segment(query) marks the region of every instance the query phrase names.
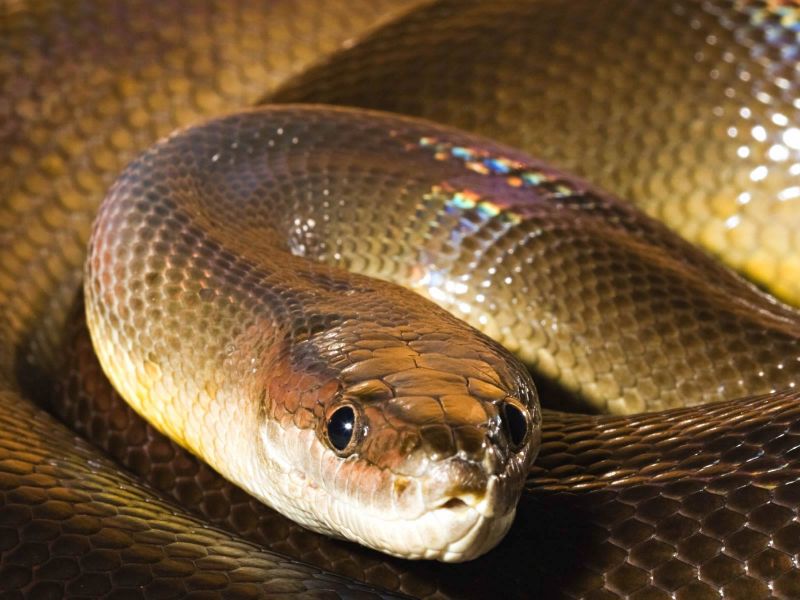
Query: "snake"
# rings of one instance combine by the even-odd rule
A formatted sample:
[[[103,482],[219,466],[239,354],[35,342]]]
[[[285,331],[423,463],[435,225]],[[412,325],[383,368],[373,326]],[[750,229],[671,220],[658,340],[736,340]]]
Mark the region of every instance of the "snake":
[[[3,7],[3,413],[1,430],[3,592],[42,596],[225,594],[370,596],[400,592],[420,597],[796,597],[797,587],[797,320],[795,311],[714,262],[664,227],[581,179],[529,156],[570,168],[563,157],[584,146],[570,169],[622,196],[655,198],[648,211],[719,253],[721,241],[742,242],[728,262],[761,282],[779,274],[774,292],[791,303],[796,106],[793,105],[797,7],[788,2],[420,3],[416,7],[370,5],[369,10],[276,3],[269,8],[279,64],[286,57],[286,31],[317,31],[326,22],[336,34],[322,42],[319,63],[289,81],[268,68],[260,45],[267,37],[251,3],[206,4],[189,16],[177,3],[159,3],[150,14],[125,3],[8,3]],[[327,258],[390,280],[397,256],[417,251],[411,270],[399,270],[434,301],[454,308],[518,354],[535,375],[555,377],[560,387],[596,407],[625,417],[543,413],[540,456],[528,471],[514,524],[502,523],[480,552],[510,530],[496,549],[465,565],[406,562],[293,527],[218,483],[193,508],[225,528],[208,526],[120,470],[27,399],[47,386],[58,361],[68,307],[80,285],[89,227],[101,198],[127,161],[176,127],[222,111],[222,100],[360,104],[439,120],[522,147],[524,152],[423,121],[378,113],[297,105],[254,110],[186,129],[146,153],[112,188],[124,198],[151,176],[134,170],[187,143],[192,153],[163,167],[169,183],[154,188],[162,199],[203,157],[209,169],[247,162],[248,169],[222,189],[246,197],[261,185],[248,177],[266,164],[243,160],[278,144],[272,178],[321,160],[324,176],[308,177],[304,195],[282,181],[289,198],[302,195],[302,210],[360,186],[367,219],[322,226],[324,211],[288,222],[290,252],[268,268],[290,267],[282,300],[295,309],[305,287],[315,283],[321,319],[308,318],[294,334],[305,352],[281,358],[319,369],[326,330],[341,331],[358,309],[354,299],[332,310],[351,284],[367,297],[378,290],[393,296],[404,310],[387,309],[382,302],[369,305],[383,324],[410,318],[411,295],[378,280],[343,275],[336,265],[308,267],[293,256],[327,257],[327,243],[316,231],[343,226],[353,236]],[[459,353],[462,333],[484,347],[474,385],[493,398],[478,423],[499,441],[496,455],[516,445],[527,471],[539,419],[523,369],[484,336],[421,300],[424,314],[440,319],[434,329],[406,331],[401,346]],[[152,465],[181,451],[114,407],[106,426],[82,404],[77,412],[116,451]],[[261,233],[221,234],[214,205],[184,198],[201,210],[192,218],[246,258],[250,247],[275,250]],[[385,209],[400,197],[429,230],[417,239]],[[433,504],[461,512],[477,500],[473,489],[450,490]],[[464,435],[429,440],[433,452],[464,450],[476,423],[463,422]],[[175,435],[184,446],[208,440],[202,416]],[[172,338],[173,346],[203,352],[194,328]],[[384,373],[368,374],[360,393],[381,395]],[[379,418],[350,397],[344,413],[355,419]],[[161,252],[200,238],[163,234]],[[145,364],[132,386],[159,375],[158,359]],[[181,215],[157,210],[138,233]],[[85,399],[109,394],[81,374]],[[187,493],[186,482],[161,476],[160,487]],[[447,388],[469,387],[468,376],[440,381]],[[516,268],[527,260],[543,268],[536,275]],[[293,517],[324,532],[328,526],[306,516]],[[268,544],[306,562],[295,562],[266,550]],[[310,160],[314,144],[336,150]],[[347,34],[360,22],[365,27],[357,44]],[[359,444],[378,439],[372,430],[356,435]],[[226,71],[239,43],[243,61]],[[255,271],[231,271],[242,285]],[[252,531],[254,519],[279,525]],[[656,164],[674,167],[647,179]]]

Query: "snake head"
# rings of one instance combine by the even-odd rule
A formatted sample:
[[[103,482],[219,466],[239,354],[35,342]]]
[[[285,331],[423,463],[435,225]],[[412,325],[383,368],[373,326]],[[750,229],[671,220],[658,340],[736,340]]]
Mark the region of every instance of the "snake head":
[[[271,392],[284,397],[273,405],[294,407],[280,415],[273,412],[271,422],[291,422],[283,429],[272,427],[269,453],[282,455],[284,465],[297,465],[285,479],[296,487],[286,490],[297,510],[290,516],[319,531],[351,539],[384,552],[408,558],[423,558],[454,562],[472,559],[494,547],[509,529],[527,472],[540,442],[540,413],[535,388],[525,368],[500,346],[426,301],[424,315],[399,315],[387,308],[370,311],[371,319],[338,317],[292,346],[292,370],[303,382],[275,376],[281,387]],[[305,434],[291,437],[302,442],[284,442],[286,429],[298,427]]]

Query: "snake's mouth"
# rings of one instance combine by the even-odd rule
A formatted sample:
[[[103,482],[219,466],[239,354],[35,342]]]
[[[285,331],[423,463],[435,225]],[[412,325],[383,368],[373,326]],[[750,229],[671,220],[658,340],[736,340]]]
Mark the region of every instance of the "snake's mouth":
[[[295,444],[283,436],[272,437],[267,434],[268,425],[263,432],[263,441],[274,466],[268,473],[283,473],[251,491],[272,506],[291,506],[288,516],[315,531],[353,541],[382,552],[402,558],[460,562],[473,559],[491,550],[505,535],[513,522],[518,491],[516,483],[503,475],[489,475],[480,486],[473,480],[440,487],[441,481],[435,476],[417,478],[401,477],[403,486],[393,486],[391,476],[380,485],[369,477],[377,476],[380,470],[366,471],[353,460],[343,463],[320,445],[313,431],[298,432]],[[339,480],[343,487],[338,487],[322,475],[328,466],[331,473],[355,469],[358,473]],[[306,459],[302,468],[288,458],[288,448],[299,451]],[[401,498],[392,494],[396,489],[402,489]]]
[[[491,550],[505,536],[513,521],[516,512],[513,508],[503,514],[487,515],[485,499],[474,505],[461,498],[451,498],[444,501],[437,507],[427,510],[415,519],[389,518],[385,515],[375,515],[348,508],[345,520],[351,522],[351,537],[365,545],[402,558],[436,560],[444,562],[461,562],[471,560]]]
[[[443,502],[437,509],[444,509],[456,512],[468,510],[471,507],[461,498],[450,498]]]
[[[427,510],[448,511],[454,514],[460,514],[472,510],[486,518],[490,518],[511,508],[502,500],[503,492],[507,490],[506,477],[499,475],[489,475],[494,468],[494,460],[490,455],[484,464],[457,458],[449,459],[431,468],[430,473],[422,481],[422,492]]]
[[[453,485],[444,492],[436,493],[435,478],[422,478],[410,486],[417,490],[413,495],[419,500],[399,507],[396,498],[390,503],[383,504],[379,501],[372,506],[358,505],[340,497],[335,500],[334,514],[341,528],[341,523],[348,523],[347,536],[365,545],[402,558],[436,560],[446,562],[460,562],[473,559],[492,549],[508,531],[515,515],[515,501],[505,502],[507,478],[490,475],[481,487]],[[395,510],[388,508],[391,503]]]
[[[460,498],[451,498],[438,507],[426,513],[414,522],[410,522],[406,526],[416,528],[427,539],[429,544],[427,548],[415,550],[415,555],[409,555],[407,548],[405,556],[409,558],[418,558],[433,559],[445,562],[459,562],[471,560],[494,548],[505,535],[510,527],[515,515],[514,509],[500,515],[487,516],[482,510],[486,503],[481,501],[476,507]],[[438,532],[430,533],[431,528],[436,528]],[[445,544],[444,537],[449,537]]]

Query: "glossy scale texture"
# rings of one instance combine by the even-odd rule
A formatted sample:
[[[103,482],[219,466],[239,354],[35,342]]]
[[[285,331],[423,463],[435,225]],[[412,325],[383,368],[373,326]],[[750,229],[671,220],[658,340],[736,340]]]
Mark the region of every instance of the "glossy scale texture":
[[[141,419],[113,389],[97,363],[85,325],[78,317],[72,327],[73,352],[60,392],[53,397],[53,410],[145,481],[212,523],[300,560],[370,583],[421,598],[483,598],[499,593],[508,598],[527,598],[533,595],[572,598],[672,598],[765,597],[794,598],[800,591],[800,574],[794,565],[800,552],[799,481],[800,407],[795,393],[629,417],[590,416],[544,411],[542,446],[518,508],[518,516],[507,538],[493,552],[462,566],[400,560],[306,530],[243,493]]]
[[[0,397],[2,401],[2,494],[0,509],[5,527],[1,559],[4,596],[65,597],[157,597],[190,593],[258,597],[292,596],[347,597],[359,591],[348,583],[302,567],[288,566],[282,558],[258,549],[229,534],[204,529],[198,538],[179,533],[204,527],[173,505],[163,504],[151,489],[138,486],[31,402],[31,385],[45,384],[61,358],[64,318],[80,281],[92,219],[105,192],[123,166],[161,136],[200,117],[251,102],[296,71],[398,9],[403,2],[373,2],[344,6],[325,3],[265,2],[201,2],[188,11],[180,1],[156,3],[12,0],[0,3],[0,336]]]
[[[439,263],[433,246],[424,263],[426,218],[415,213],[448,211],[446,195],[429,192],[438,188],[493,185],[494,177],[468,171],[460,161],[444,162],[418,141],[436,134],[459,146],[479,144],[500,154],[491,144],[406,118],[321,107],[274,107],[235,114],[177,132],[139,157],[120,176],[99,209],[90,241],[84,279],[87,319],[101,365],[128,402],[154,425],[254,495],[308,527],[404,557],[462,562],[492,549],[508,530],[525,476],[538,449],[541,417],[536,392],[527,369],[506,349],[419,295],[392,282],[413,286],[418,273]],[[357,417],[352,445],[337,451],[327,437],[328,418],[341,406],[349,406]],[[529,433],[513,444],[504,412],[508,403],[519,408]]]
[[[644,381],[663,372],[681,375],[672,386],[630,386],[650,405],[674,397],[673,403],[691,403],[704,391],[717,394],[717,401],[794,386],[798,371],[796,314],[673,235],[667,228],[580,180],[486,140],[421,121],[346,109],[274,106],[230,116],[176,134],[138,159],[120,178],[103,206],[92,245],[86,290],[106,300],[88,311],[107,368],[142,413],[162,411],[153,421],[235,479],[228,469],[235,456],[245,456],[234,436],[246,437],[253,416],[225,418],[226,427],[216,425],[220,412],[243,410],[247,415],[249,376],[239,367],[239,334],[220,336],[230,310],[246,332],[261,299],[265,316],[259,330],[270,336],[283,320],[293,333],[286,351],[280,341],[268,343],[278,354],[268,370],[282,383],[298,376],[305,384],[284,386],[271,402],[286,405],[289,419],[270,411],[287,438],[293,427],[298,440],[303,424],[290,407],[328,407],[323,386],[306,370],[330,351],[319,340],[335,340],[337,348],[371,335],[347,324],[350,310],[374,332],[387,312],[398,323],[412,318],[414,344],[424,340],[425,321],[440,318],[419,298],[422,313],[409,312],[405,294],[377,282],[343,272],[334,267],[377,276],[418,290],[515,348],[523,358],[548,352],[534,344],[549,337],[515,334],[539,323],[557,323],[567,343],[580,338],[593,352],[574,368],[574,353],[552,351],[562,387],[569,388],[571,369],[588,374],[586,385],[571,390],[591,401],[590,391],[606,381],[590,367],[604,352],[635,350],[627,360],[613,362],[610,382],[623,391],[627,380]],[[634,417],[631,425],[608,419],[551,415],[551,469],[534,469],[523,522],[510,534],[519,573],[530,573],[533,540],[552,527],[587,527],[597,539],[583,547],[592,559],[572,574],[575,593],[582,594],[595,587],[639,591],[687,587],[686,594],[729,587],[756,590],[781,577],[794,557],[783,550],[774,557],[784,566],[753,576],[770,541],[790,539],[795,519],[790,507],[781,507],[793,494],[794,395]],[[214,358],[215,346],[230,342],[232,348],[224,362],[232,369],[237,398],[220,407],[221,394],[182,406],[156,375],[187,368],[180,366],[181,353],[210,358],[193,361],[204,366],[185,378],[190,391],[208,373],[220,388],[230,385]],[[381,385],[401,398],[408,355],[395,353],[365,359],[374,380],[365,408],[397,415],[392,401],[375,403]],[[435,383],[438,390],[457,385],[456,378],[472,365],[459,363],[455,353],[465,340],[444,321],[432,329],[447,333],[436,360],[447,362],[451,379]],[[393,449],[404,437],[374,420],[364,450],[370,462],[394,461]],[[440,591],[453,588],[446,572],[407,572],[395,581]],[[192,445],[191,436],[165,422],[199,428],[202,439],[241,453],[219,463],[220,451]],[[756,520],[755,529],[765,535],[757,544],[726,561],[721,548],[749,536],[748,520]],[[433,421],[422,397],[404,407],[411,431]],[[681,538],[704,530],[722,543],[695,556]],[[689,514],[677,531],[652,529],[662,512]],[[198,327],[185,328],[178,341],[170,336],[169,322],[187,309]],[[696,576],[725,561],[724,573],[708,586],[696,586]],[[606,392],[607,409],[625,410],[623,393]],[[771,487],[779,496],[756,494],[754,505],[739,506],[752,489]],[[143,367],[136,355],[150,344],[170,343],[169,351],[153,349]],[[165,390],[151,409],[148,378]],[[134,391],[124,379],[127,364],[139,369]],[[293,459],[307,465],[319,456],[313,447]],[[137,315],[155,309],[162,317],[147,324]],[[557,522],[549,514],[554,507],[571,506]],[[361,352],[345,370],[358,374]],[[482,571],[503,557],[501,546]],[[374,304],[374,293],[384,294],[386,305]],[[327,315],[312,327],[307,315]],[[478,292],[497,304],[485,308]],[[592,338],[592,324],[602,324],[601,333]],[[546,284],[557,286],[551,293],[538,294]],[[224,211],[236,227],[221,224]],[[678,384],[697,381],[696,391]],[[747,443],[763,437],[766,447]],[[666,356],[665,367],[651,356]]]
[[[800,102],[797,96],[800,17],[796,3],[727,0],[630,2],[626,0],[517,2],[469,3],[449,0],[434,2],[377,31],[367,39],[295,79],[269,98],[280,101],[333,103],[411,114],[475,131],[524,150],[634,202],[691,241],[703,247],[788,301],[800,303]]]
[[[721,590],[730,597],[748,597],[771,594],[790,598],[798,595],[796,562],[798,558],[797,527],[796,461],[794,454],[796,432],[795,397],[790,395],[741,404],[720,405],[714,411],[694,409],[690,417],[679,411],[665,415],[608,422],[608,428],[599,427],[594,418],[569,422],[573,427],[565,428],[553,421],[555,435],[545,432],[542,460],[552,457],[552,463],[542,463],[549,472],[558,474],[560,465],[564,465],[564,471],[582,476],[593,475],[613,481],[619,464],[633,471],[642,471],[642,462],[665,467],[662,483],[668,482],[670,475],[677,480],[668,485],[649,485],[648,479],[629,478],[630,492],[621,495],[617,487],[585,493],[579,481],[566,479],[571,491],[552,494],[533,480],[534,501],[523,499],[517,524],[503,545],[484,559],[494,576],[489,592],[527,593],[539,591],[550,596],[562,595],[578,597],[688,597],[719,596]],[[280,25],[280,19],[271,20],[267,25],[258,13],[243,19],[225,20],[225,14],[242,14],[238,3],[203,4],[211,18],[199,20],[195,28],[184,30],[173,2],[159,2],[158,33],[148,33],[153,20],[147,11],[108,10],[109,4],[85,3],[38,3],[8,2],[3,5],[2,35],[3,53],[3,134],[17,143],[2,145],[5,152],[0,168],[3,174],[3,280],[3,335],[6,343],[0,347],[0,356],[12,390],[18,388],[16,379],[11,379],[13,365],[18,365],[24,382],[31,379],[30,364],[47,365],[60,355],[53,342],[60,337],[64,308],[77,284],[76,271],[83,258],[82,242],[88,235],[89,221],[106,186],[132,154],[182,122],[178,117],[193,89],[192,76],[180,76],[208,65],[211,73],[230,73],[224,80],[229,84],[253,73],[253,69],[240,69],[232,62],[218,62],[219,49],[208,56],[203,49],[219,47],[211,43],[198,46],[197,55],[183,55],[181,49],[193,46],[184,41],[175,48],[167,61],[158,41],[173,35],[190,39],[219,39],[227,48],[235,48],[238,42],[249,38],[241,34],[242,28]],[[533,2],[524,5],[534,12],[543,8],[551,13],[541,13],[542,29],[537,36],[527,36],[531,40],[546,40],[551,32],[562,33],[567,41],[558,46],[558,61],[541,56],[536,64],[549,66],[544,70],[569,75],[569,55],[581,47],[575,40],[586,39],[595,32],[593,26],[580,26],[576,35],[571,23],[581,23],[582,14],[593,25],[607,15],[611,22],[615,19],[622,34],[603,38],[611,49],[629,39],[629,33],[641,24],[646,42],[631,48],[632,52],[623,55],[626,64],[642,54],[640,50],[653,47],[665,54],[655,56],[660,65],[667,56],[683,50],[688,44],[668,40],[670,35],[690,35],[685,28],[664,27],[664,23],[689,24],[698,34],[697,43],[704,44],[708,33],[704,26],[715,23],[742,23],[742,14],[749,25],[733,29],[740,34],[725,38],[725,45],[716,45],[735,55],[734,65],[747,64],[750,56],[758,56],[757,65],[781,65],[783,56],[791,57],[793,45],[792,28],[794,6],[790,4],[689,2],[663,3],[628,3],[623,7],[614,3],[583,2],[563,3]],[[70,83],[96,71],[93,81],[118,82],[138,64],[143,64],[161,92],[145,118],[128,124],[118,111],[125,103],[112,87],[98,89],[112,92],[105,102],[84,103],[80,100],[94,87],[79,85],[82,94],[68,94]],[[429,21],[447,41],[436,46],[444,56],[460,56],[450,52],[463,39],[470,41],[459,55],[470,60],[491,55],[489,51],[506,47],[494,41],[482,48],[478,45],[483,35],[465,36],[466,28],[457,29],[431,17],[464,14],[473,16],[463,22],[479,31],[482,23],[492,24],[492,3],[428,3],[433,13],[423,14],[414,31],[424,32]],[[313,542],[301,542],[306,549],[319,548],[318,553],[339,562],[338,568],[354,575],[379,578],[388,586],[422,596],[445,592],[446,587],[420,583],[409,574],[410,565],[390,569],[391,559],[373,556],[370,563],[349,546],[334,551],[322,544],[315,546]],[[12,416],[3,440],[24,439],[28,449],[34,445],[19,433],[31,431],[31,418],[43,420],[47,429],[45,451],[62,454],[66,451],[58,444],[60,425],[28,409],[16,414],[10,407],[24,402],[15,390],[3,395],[10,402],[8,414]],[[793,163],[794,150],[785,135],[796,120],[792,114],[784,114],[786,125],[774,135],[770,129],[773,116],[770,112],[756,124],[765,130],[738,126],[735,132],[747,132],[759,144],[733,144],[747,146],[751,156],[758,156],[754,149],[768,150],[782,140],[790,158],[782,163],[789,168]],[[402,97],[407,91],[415,101],[402,100],[410,110],[419,110],[447,90],[445,85],[422,101],[423,75],[435,64],[431,55],[413,63],[413,68],[407,69],[404,90],[384,94],[382,101]],[[461,568],[414,564],[414,570],[450,579],[450,590],[480,590],[477,579],[486,580],[486,573],[472,565]],[[794,85],[793,71],[779,68],[772,70],[745,69],[754,85],[745,92],[789,84],[789,98]],[[624,88],[613,86],[596,86],[598,103],[586,103],[585,95],[575,94],[572,87],[542,87],[543,91],[560,89],[564,94],[553,103],[559,108],[575,102],[581,118],[589,105],[612,107],[618,103],[603,104],[602,99],[605,92]],[[110,135],[113,130],[118,134],[112,139],[124,139],[125,132],[149,131],[142,144],[118,160],[110,158]],[[526,71],[503,71],[504,62],[488,61],[481,72],[486,76],[462,78],[479,87],[500,72],[515,84],[524,80]],[[644,142],[658,134],[643,131],[666,133],[677,120],[673,118],[653,123],[634,137],[642,142],[634,154],[648,160]],[[50,139],[56,139],[70,131],[58,147],[63,155],[84,169],[65,169],[56,161],[42,159]],[[700,70],[696,79],[685,80],[686,69],[679,69],[669,78],[660,77],[662,71],[656,70],[655,82],[698,83],[704,91],[712,70]],[[84,54],[83,71],[58,66],[71,59],[71,53],[47,51],[58,47],[73,48],[96,48]],[[548,123],[557,133],[556,138],[566,136],[583,119],[576,119],[564,128],[561,120],[542,111],[543,120],[538,126],[544,132]],[[27,506],[32,502],[29,477],[23,480],[11,478],[10,491]],[[355,21],[370,11],[361,9],[350,11],[353,3],[348,3],[341,14],[346,16],[333,20],[352,32]],[[34,573],[43,554],[28,554],[32,559],[26,562],[8,561],[3,553],[3,566],[13,570],[22,565],[23,572]],[[137,425],[119,417],[112,424],[116,432],[129,423],[135,456],[142,457],[141,440],[136,437]],[[761,229],[746,226],[742,232],[758,232],[757,237],[769,245],[793,238],[779,234],[760,234]],[[495,111],[519,130],[522,105],[511,103],[511,112]],[[434,38],[426,35],[404,37],[415,50],[426,52]],[[466,96],[457,95],[451,102],[452,113],[472,110]],[[748,108],[757,115],[760,101],[744,94],[737,109]],[[45,123],[32,129],[32,135],[21,135],[26,123],[35,123],[40,114],[49,115]],[[116,35],[107,36],[95,34],[106,30],[96,19],[117,23]],[[602,133],[593,143],[583,144],[581,136],[571,149],[593,149],[606,137]],[[12,458],[24,452],[18,445],[4,444],[4,458]],[[99,104],[98,117],[85,119],[80,128],[74,115],[91,113]],[[676,21],[663,16],[675,7],[688,18]],[[604,156],[604,164],[615,173],[616,151]],[[129,102],[135,107],[140,101],[142,89],[133,87]],[[98,68],[106,57],[123,57],[109,69]],[[84,185],[96,176],[103,182],[80,189],[69,182],[74,179]],[[312,20],[326,22],[327,10],[312,10]],[[89,469],[107,474],[111,472],[106,462],[98,462]],[[256,60],[283,60],[285,52],[267,56],[261,53]],[[104,498],[119,505],[127,502],[127,497],[111,494]],[[698,128],[713,120],[706,111],[693,125]],[[213,25],[218,23],[232,23],[220,38]],[[30,589],[36,580],[15,579],[21,589]],[[513,13],[506,25],[510,33],[521,19]],[[383,81],[387,85],[401,81],[402,70]],[[439,80],[447,81],[443,74],[454,71],[455,59],[451,58]],[[87,471],[78,470],[79,478],[70,480],[74,487],[82,484]],[[71,531],[67,540],[76,544],[70,551],[80,547],[82,536],[75,537]],[[209,89],[214,97],[219,91],[218,80],[211,78]],[[395,40],[384,44],[383,52],[404,45]],[[150,45],[133,43],[143,36],[158,40]],[[584,525],[594,519],[603,525],[591,528],[588,537]],[[74,99],[76,107],[62,111],[60,103]],[[141,19],[142,27],[127,29],[126,24],[136,22],[132,15]],[[591,60],[597,59],[599,43],[591,44]],[[303,23],[303,14],[295,11],[290,22]],[[529,569],[516,568],[522,558],[530,559]],[[50,490],[66,484],[63,478],[56,487],[48,480],[44,483]],[[23,532],[22,544],[38,540]],[[650,44],[658,35],[665,35],[665,43]],[[682,94],[685,99],[704,98],[703,94]],[[3,472],[8,474],[17,465],[4,463]],[[649,70],[631,69],[628,75],[636,76]],[[695,442],[708,450],[695,459],[698,449]],[[314,35],[299,37],[313,46]],[[173,78],[184,83],[172,86],[164,83]],[[489,113],[479,109],[473,113],[473,119]],[[161,123],[158,133],[153,133],[150,123]],[[73,459],[73,465],[81,465],[86,455]],[[668,171],[663,176],[668,184],[675,185]],[[86,594],[103,588],[80,587]],[[747,188],[752,182],[748,175],[741,178]],[[24,221],[14,229],[15,220],[24,214]],[[791,222],[790,214],[782,213],[782,222]],[[774,190],[792,189],[779,182]],[[161,570],[156,576],[156,580],[167,581]],[[691,150],[678,151],[677,156],[691,155]],[[604,72],[612,76],[619,63]],[[604,122],[610,110],[603,110],[600,121]],[[565,6],[576,7],[577,13],[563,10]],[[361,73],[367,69],[351,68],[350,73]],[[98,160],[87,149],[97,148]],[[584,158],[573,158],[578,169]],[[290,27],[276,28],[282,32],[295,31]],[[751,168],[756,169],[765,163],[756,161]],[[651,446],[641,443],[649,438],[655,443]],[[777,171],[769,168],[767,181]],[[447,39],[447,30],[459,32]],[[625,136],[635,130],[622,127]],[[673,452],[664,460],[661,451]],[[324,3],[319,6],[337,8],[332,3]],[[89,146],[79,143],[85,140],[94,140]],[[637,115],[636,109],[620,113]],[[15,176],[17,171],[29,174],[25,177]],[[724,454],[730,462],[717,461]],[[632,454],[628,459],[620,447]],[[708,135],[701,135],[698,140],[710,139]],[[447,9],[436,14],[439,5]],[[145,590],[131,590],[144,596]],[[543,511],[549,516],[544,519],[539,518]],[[256,36],[262,41],[272,36]],[[794,204],[784,201],[784,209]],[[698,203],[698,213],[706,210]],[[99,41],[108,44],[97,49]],[[580,76],[573,84],[586,80]],[[339,41],[350,36],[344,32]],[[506,7],[524,3],[507,3]],[[548,539],[552,544],[539,544]],[[40,378],[41,370],[33,373]],[[681,188],[681,198],[687,190]],[[756,460],[760,454],[765,460]]]
[[[329,597],[379,598],[385,595],[373,588],[350,582],[309,566],[296,563],[231,534],[213,528],[156,495],[152,489],[135,480],[47,414],[22,401],[14,394],[4,390],[0,395],[0,592],[4,598],[117,598],[219,596],[232,598]]]
[[[176,128],[250,104],[290,76],[334,50],[365,29],[411,3],[399,1],[370,1],[355,5],[325,2],[253,2],[203,1],[188,10],[182,2],[90,1],[13,0],[0,4],[0,124],[0,195],[0,234],[3,244],[0,289],[4,334],[11,345],[20,348],[27,362],[45,370],[54,363],[64,317],[80,281],[90,228],[99,203],[120,171],[141,151]]]

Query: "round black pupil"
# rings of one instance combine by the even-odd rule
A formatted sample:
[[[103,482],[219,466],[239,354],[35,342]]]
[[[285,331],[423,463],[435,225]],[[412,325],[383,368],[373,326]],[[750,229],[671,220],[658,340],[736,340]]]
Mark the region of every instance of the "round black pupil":
[[[350,407],[346,406],[338,409],[330,416],[327,426],[327,432],[329,440],[333,447],[340,451],[344,450],[348,445],[353,435],[355,418],[354,410]]]
[[[516,447],[520,446],[523,442],[525,438],[527,430],[527,420],[521,410],[512,404],[506,403],[504,406],[504,414],[506,427],[508,431],[512,445]]]

